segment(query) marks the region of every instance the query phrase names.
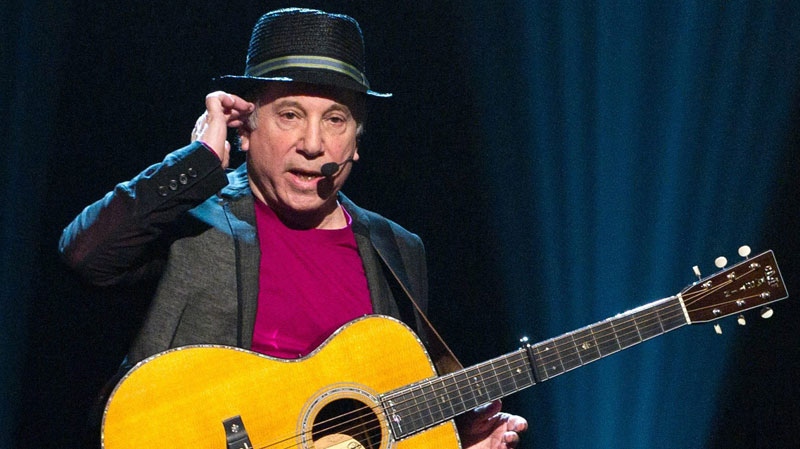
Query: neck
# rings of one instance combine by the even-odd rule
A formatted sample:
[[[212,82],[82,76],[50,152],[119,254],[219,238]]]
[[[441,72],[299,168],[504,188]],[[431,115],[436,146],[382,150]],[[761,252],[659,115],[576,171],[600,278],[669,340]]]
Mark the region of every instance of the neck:
[[[289,209],[278,204],[272,204],[255,194],[255,200],[264,204],[271,209],[282,223],[289,228],[301,230],[304,229],[325,229],[329,230],[346,228],[347,224],[347,219],[338,201],[333,201],[322,208],[317,210],[306,212]]]

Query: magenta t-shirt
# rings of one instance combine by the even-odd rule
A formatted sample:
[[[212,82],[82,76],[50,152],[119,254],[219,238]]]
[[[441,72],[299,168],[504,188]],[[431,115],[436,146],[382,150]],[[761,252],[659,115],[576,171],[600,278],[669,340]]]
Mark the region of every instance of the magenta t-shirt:
[[[360,316],[372,313],[372,308],[366,278],[351,227],[351,218],[345,210],[348,225],[343,229],[331,230],[312,229],[300,230],[287,228],[269,207],[256,199],[256,220],[261,252],[258,305],[252,347],[254,351],[281,358],[296,358],[307,354],[317,347],[340,326]]]

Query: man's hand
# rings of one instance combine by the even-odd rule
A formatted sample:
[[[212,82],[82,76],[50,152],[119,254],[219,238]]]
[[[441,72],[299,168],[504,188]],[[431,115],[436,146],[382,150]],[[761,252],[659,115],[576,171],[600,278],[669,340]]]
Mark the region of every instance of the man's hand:
[[[207,94],[205,101],[206,111],[199,117],[191,134],[191,141],[201,141],[216,153],[220,160],[223,168],[227,168],[229,163],[230,144],[227,140],[227,127],[238,128],[245,124],[248,116],[255,109],[255,105],[235,95],[220,91]]]
[[[457,422],[462,445],[469,449],[498,449],[515,448],[520,440],[519,433],[524,432],[528,426],[527,421],[519,416],[500,412],[502,402],[498,400],[470,412],[460,417]]]

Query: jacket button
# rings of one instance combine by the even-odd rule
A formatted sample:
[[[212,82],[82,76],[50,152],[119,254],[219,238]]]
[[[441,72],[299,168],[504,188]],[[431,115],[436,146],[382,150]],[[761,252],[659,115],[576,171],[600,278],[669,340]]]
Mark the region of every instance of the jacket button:
[[[174,180],[170,180],[168,186],[169,184],[169,189],[174,191],[177,190],[178,186],[178,182],[177,181],[173,179]]]
[[[191,168],[188,168],[187,172],[189,176],[193,178],[197,177],[197,173],[195,169]]]
[[[163,185],[158,187],[158,193],[160,196],[165,197],[168,195],[168,191],[167,187]]]
[[[182,173],[182,174],[179,175],[179,180],[180,184],[184,185],[188,183],[188,179],[187,175]]]

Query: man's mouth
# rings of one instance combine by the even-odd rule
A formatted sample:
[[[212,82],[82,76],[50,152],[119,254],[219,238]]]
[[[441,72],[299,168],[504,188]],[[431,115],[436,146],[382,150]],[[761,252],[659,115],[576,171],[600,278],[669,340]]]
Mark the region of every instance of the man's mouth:
[[[308,182],[313,181],[314,179],[322,177],[321,174],[317,173],[298,170],[290,170],[290,173],[301,180]]]

